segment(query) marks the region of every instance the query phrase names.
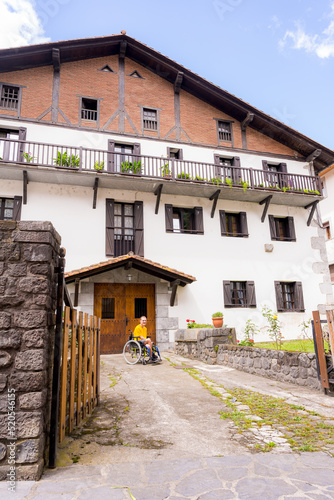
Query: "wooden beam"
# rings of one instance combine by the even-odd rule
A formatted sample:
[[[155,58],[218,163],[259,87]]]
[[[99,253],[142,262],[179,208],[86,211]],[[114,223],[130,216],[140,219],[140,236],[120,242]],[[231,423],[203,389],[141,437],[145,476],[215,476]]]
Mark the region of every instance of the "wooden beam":
[[[125,41],[121,41],[120,45],[120,49],[119,56],[122,60],[123,59],[125,58],[125,55],[127,47],[127,42]]]
[[[170,283],[172,287],[172,291],[170,301],[170,306],[173,307],[175,302],[176,294],[178,285],[180,284],[180,280],[176,280]]]
[[[216,207],[220,192],[220,190],[217,190],[211,195],[209,199],[212,201],[213,199],[213,202],[211,212],[211,218],[213,218],[215,213]]]
[[[312,207],[308,218],[307,225],[308,226],[310,226],[312,219],[318,203],[319,203],[320,200],[315,200],[315,201],[305,206],[304,208],[307,209],[311,207]]]
[[[155,209],[155,214],[158,214],[159,210],[160,201],[161,195],[163,184],[159,184],[157,188],[155,189],[154,193],[157,197]]]
[[[178,71],[174,84],[174,92],[177,94],[179,94],[183,79],[184,73],[179,71]]]
[[[60,50],[56,48],[52,48],[52,60],[53,66],[55,71],[59,71],[60,69]]]
[[[95,178],[94,186],[93,189],[94,193],[93,198],[93,209],[96,209],[97,194],[98,188],[99,179],[97,178]]]
[[[322,152],[322,150],[321,149],[317,149],[315,150],[306,158],[306,162],[310,162],[317,158]]]
[[[323,342],[322,332],[319,311],[313,311],[314,329],[315,337],[314,341],[316,349],[316,353],[317,357],[320,374],[321,384],[324,389],[329,389],[329,383],[327,369],[326,361]]]
[[[29,182],[28,179],[27,171],[25,169],[23,172],[23,203],[24,205],[27,204],[27,186]]]
[[[125,270],[129,270],[132,269],[133,265],[132,261],[128,261],[125,265],[124,268]]]
[[[241,130],[244,131],[246,130],[246,128],[251,121],[252,121],[254,117],[254,113],[248,112],[246,117],[241,123]]]
[[[75,284],[74,301],[74,307],[77,307],[78,305],[79,288],[80,279],[78,278],[76,278],[75,280]]]
[[[270,195],[264,199],[260,202],[258,203],[261,205],[265,204],[265,205],[261,218],[261,222],[263,223],[265,219],[270,203],[273,196],[274,195]]]

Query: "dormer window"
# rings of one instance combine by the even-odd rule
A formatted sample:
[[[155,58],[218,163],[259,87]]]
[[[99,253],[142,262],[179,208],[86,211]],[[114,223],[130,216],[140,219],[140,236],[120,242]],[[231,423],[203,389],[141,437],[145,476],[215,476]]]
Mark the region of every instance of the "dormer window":
[[[98,99],[82,98],[81,107],[81,119],[84,120],[93,121],[97,121],[98,111]]]
[[[7,85],[2,85],[1,90],[0,107],[8,109],[16,110],[18,109],[19,97],[19,87]]]
[[[232,140],[232,126],[231,122],[219,120],[217,122],[218,131],[218,135],[219,141],[227,142],[231,142]]]
[[[156,131],[158,128],[158,113],[156,109],[144,108],[143,109],[143,129],[148,130],[152,130]]]

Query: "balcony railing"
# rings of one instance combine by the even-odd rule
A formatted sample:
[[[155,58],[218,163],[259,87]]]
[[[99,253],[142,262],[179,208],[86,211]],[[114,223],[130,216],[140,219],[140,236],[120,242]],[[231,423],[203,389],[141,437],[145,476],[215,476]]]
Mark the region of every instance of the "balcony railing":
[[[28,164],[32,166],[61,168],[67,170],[89,171],[124,176],[138,176],[157,179],[177,181],[244,189],[269,190],[320,195],[321,189],[319,178],[314,176],[285,173],[230,166],[219,166],[209,163],[133,154],[86,148],[0,138],[0,163],[11,163]]]

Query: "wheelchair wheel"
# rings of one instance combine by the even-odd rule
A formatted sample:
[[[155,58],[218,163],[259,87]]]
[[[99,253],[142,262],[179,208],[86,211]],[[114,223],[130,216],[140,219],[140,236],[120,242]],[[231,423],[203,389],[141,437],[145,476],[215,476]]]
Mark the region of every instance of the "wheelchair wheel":
[[[123,352],[123,354],[125,361],[129,364],[133,365],[137,363],[141,358],[142,353],[140,344],[137,341],[131,340],[124,345]]]

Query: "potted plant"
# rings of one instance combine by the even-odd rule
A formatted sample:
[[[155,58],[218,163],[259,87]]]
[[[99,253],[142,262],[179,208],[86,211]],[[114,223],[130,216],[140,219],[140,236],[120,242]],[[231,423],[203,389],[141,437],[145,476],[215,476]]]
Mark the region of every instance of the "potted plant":
[[[216,312],[212,314],[212,321],[215,328],[221,328],[223,325],[223,313],[221,312]]]
[[[103,171],[104,169],[104,163],[103,161],[101,162],[96,161],[94,164],[94,169],[97,171]]]
[[[169,168],[169,163],[167,162],[161,167],[160,167],[162,175],[162,177],[165,177],[170,178],[172,175],[172,173],[170,169]]]

